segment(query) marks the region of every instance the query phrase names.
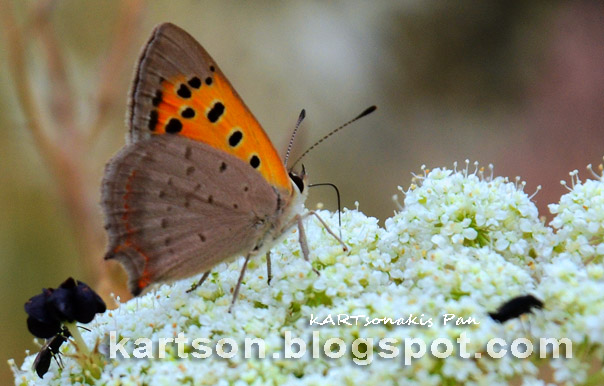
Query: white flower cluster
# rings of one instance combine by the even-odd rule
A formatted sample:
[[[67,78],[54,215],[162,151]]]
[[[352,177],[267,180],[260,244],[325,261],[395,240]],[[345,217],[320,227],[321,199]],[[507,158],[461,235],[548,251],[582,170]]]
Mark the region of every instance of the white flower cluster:
[[[594,173],[596,180],[588,180],[583,184],[579,178],[577,170],[570,173],[573,186],[569,193],[562,196],[559,204],[550,204],[549,208],[555,219],[550,223],[557,231],[558,237],[562,242],[560,246],[560,252],[564,252],[587,263],[599,258],[600,264],[604,255],[604,209],[604,185],[601,177]],[[563,185],[567,184],[562,180]]]
[[[205,359],[180,359],[176,345],[168,346],[164,359],[107,358],[100,378],[91,383],[102,385],[175,385],[279,384],[328,385],[342,384],[417,385],[465,384],[470,385],[506,385],[511,379],[522,380],[524,385],[546,385],[539,377],[540,369],[548,368],[556,384],[600,384],[604,378],[601,362],[593,370],[594,358],[604,358],[604,183],[601,177],[582,183],[575,177],[571,191],[550,208],[555,217],[550,228],[539,219],[537,209],[523,189],[524,184],[499,177],[485,177],[482,169],[469,172],[467,162],[464,170],[433,169],[418,176],[405,194],[403,207],[380,228],[377,220],[352,209],[343,211],[341,234],[350,251],[345,252],[319,222],[311,218],[305,222],[313,266],[303,260],[296,230],[271,250],[274,277],[269,287],[266,282],[265,258],[251,261],[232,314],[227,313],[242,261],[219,265],[204,284],[192,293],[185,293],[197,277],[165,286],[96,317],[82,334],[91,348],[98,344],[101,352],[107,353],[110,331],[117,331],[117,339],[132,338],[125,347],[132,354],[136,338],[175,338],[182,332],[188,339],[206,338],[214,344],[224,337],[240,343],[238,356],[226,359],[215,354]],[[539,351],[523,360],[509,354],[497,359],[486,356],[487,341],[499,337],[508,343],[525,336],[538,347],[538,338],[569,338],[572,342],[572,358],[539,359]],[[64,345],[61,370],[55,363],[41,381],[31,369],[33,356],[27,357],[20,370],[14,364],[15,384],[66,385],[87,381],[76,361],[70,360],[71,345]],[[487,315],[508,299],[530,293],[543,301],[545,307],[524,318],[498,324]],[[467,339],[468,359],[455,354],[443,359],[430,354],[430,343],[444,337],[454,343],[463,336]],[[329,338],[339,338],[348,345],[345,354],[337,360],[323,354],[313,357],[312,332],[318,333],[321,351]],[[299,359],[288,359],[283,356],[286,335],[301,338],[306,344],[306,355]],[[403,341],[420,338],[428,347],[427,354],[406,364]],[[267,358],[243,358],[244,338],[263,338]],[[395,358],[380,357],[377,340],[388,339],[401,353]],[[323,211],[318,212],[332,229],[338,229],[336,214]],[[336,325],[336,315],[365,316],[352,323]],[[404,320],[403,326],[378,321],[383,318]],[[365,338],[362,349],[354,351],[353,341]],[[445,315],[456,315],[445,324]]]

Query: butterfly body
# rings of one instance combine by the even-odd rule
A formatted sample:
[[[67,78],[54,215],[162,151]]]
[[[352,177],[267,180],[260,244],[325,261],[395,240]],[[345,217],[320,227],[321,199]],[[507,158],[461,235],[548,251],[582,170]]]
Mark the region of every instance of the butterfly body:
[[[119,260],[129,273],[129,289],[136,295],[153,283],[173,280],[208,271],[217,264],[241,255],[254,255],[263,252],[289,228],[299,223],[305,198],[304,179],[288,173],[268,137],[207,52],[188,33],[166,22],[155,29],[140,58],[131,94],[128,120],[130,127],[127,144],[107,165],[102,187],[102,200],[109,240],[106,258]]]

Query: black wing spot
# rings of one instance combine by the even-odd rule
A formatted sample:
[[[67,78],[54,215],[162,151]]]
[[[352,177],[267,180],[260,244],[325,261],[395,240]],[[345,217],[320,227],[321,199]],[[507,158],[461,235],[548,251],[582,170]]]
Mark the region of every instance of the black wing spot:
[[[253,155],[249,161],[251,166],[256,169],[257,168],[260,166],[260,160],[258,156],[257,155]]]
[[[221,162],[221,164],[219,170],[220,172],[224,172],[226,170],[227,166],[225,162]]]
[[[197,234],[201,242],[205,242],[206,241],[206,237],[203,234],[199,233]]]
[[[190,107],[188,107],[181,112],[181,116],[184,118],[190,119],[194,117],[195,117],[196,114],[194,109]]]
[[[167,219],[163,218],[161,221],[161,227],[165,229],[166,227],[167,229],[168,223]]]
[[[176,118],[171,118],[165,128],[165,132],[172,134],[179,133],[182,129],[182,124],[180,120]]]
[[[149,115],[148,126],[149,130],[154,131],[157,125],[159,116],[158,115],[158,111],[156,110],[152,110]]]
[[[190,89],[184,84],[181,84],[178,90],[177,91],[178,96],[179,96],[186,99],[190,98],[192,94],[191,93]]]
[[[165,246],[167,246],[171,245],[171,239],[170,237],[166,237],[164,241]]]
[[[234,203],[233,206],[234,209],[238,209],[239,205],[238,207],[238,204]]]
[[[193,88],[198,89],[200,88],[202,84],[200,79],[197,77],[193,77],[187,82],[189,86],[190,86]]]
[[[243,137],[243,135],[241,131],[237,130],[230,135],[228,141],[230,146],[232,147],[236,147],[241,141]]]
[[[164,191],[160,191],[158,195],[158,196],[160,199],[165,197],[166,193]]]
[[[185,159],[190,159],[192,152],[192,150],[190,146],[187,146],[185,152]]]
[[[244,192],[248,192],[249,191],[249,187],[248,186],[244,186],[243,190]]]
[[[211,85],[213,81],[214,80],[210,77],[208,77],[205,79],[205,83],[208,85]]]
[[[225,109],[225,106],[220,102],[216,102],[207,114],[207,117],[210,122],[213,123],[217,122],[219,119],[223,114]]]
[[[152,100],[152,102],[153,106],[157,107],[162,101],[163,94],[161,90],[157,90],[155,96]]]
[[[197,183],[195,187],[194,186],[194,191],[198,191],[201,187],[201,184]]]
[[[195,169],[195,167],[194,166],[190,166],[188,167],[187,167],[186,171],[186,175],[189,176],[194,173]]]
[[[211,72],[215,72],[215,68],[212,64],[209,68]]]
[[[210,205],[211,204],[214,202],[213,196],[211,195],[209,195],[207,201]]]

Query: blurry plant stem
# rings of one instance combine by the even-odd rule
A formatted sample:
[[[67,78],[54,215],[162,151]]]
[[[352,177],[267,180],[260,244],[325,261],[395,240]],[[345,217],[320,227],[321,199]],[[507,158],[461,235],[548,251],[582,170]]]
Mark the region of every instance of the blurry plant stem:
[[[65,323],[65,326],[69,331],[76,347],[77,352],[88,357],[91,353],[90,349],[87,346],[80,333],[76,323],[74,322],[72,323]]]
[[[76,350],[75,358],[78,362],[83,370],[83,375],[92,377],[94,379],[99,379],[101,375],[101,369],[103,361],[97,349],[96,344],[93,350],[90,350],[83,339],[79,331],[77,324],[75,322],[71,323],[64,323],[71,335],[71,338]]]
[[[92,145],[105,126],[107,119],[110,115],[113,106],[115,108],[115,101],[118,100],[120,104],[125,100],[124,96],[118,94],[115,84],[115,68],[125,68],[130,69],[130,63],[125,62],[125,53],[132,49],[134,35],[131,31],[139,24],[143,2],[142,0],[129,0],[121,4],[121,11],[117,19],[116,27],[112,43],[99,72],[96,99],[98,108],[96,116],[90,126],[88,144]]]
[[[97,115],[89,130],[77,130],[75,100],[65,69],[64,58],[50,20],[53,2],[48,0],[34,3],[29,25],[35,30],[45,49],[47,69],[51,87],[48,103],[51,118],[45,121],[31,86],[26,59],[26,54],[30,41],[21,31],[16,21],[9,0],[0,0],[0,19],[8,48],[8,66],[14,80],[15,94],[22,111],[26,126],[31,133],[36,147],[43,161],[47,166],[57,184],[59,194],[66,209],[85,275],[93,281],[99,293],[107,300],[111,291],[123,296],[127,293],[123,283],[115,283],[117,268],[102,261],[100,257],[103,249],[103,240],[96,193],[88,188],[97,184],[89,179],[91,163],[87,155],[94,143],[91,138],[97,136],[104,126],[112,103],[116,98],[115,82],[110,80],[126,67],[124,59],[132,41],[128,28],[133,29],[133,25],[138,21],[142,5],[142,1],[130,1],[123,4],[113,45],[101,73],[96,109]]]

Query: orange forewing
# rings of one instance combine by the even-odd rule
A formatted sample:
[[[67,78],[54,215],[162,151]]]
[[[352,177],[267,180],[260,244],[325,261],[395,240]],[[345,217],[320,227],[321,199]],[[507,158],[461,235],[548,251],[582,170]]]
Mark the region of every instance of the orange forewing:
[[[161,85],[162,91],[161,101],[157,107],[158,116],[154,134],[165,134],[167,126],[171,119],[176,118],[183,124],[178,134],[196,140],[209,144],[213,147],[232,154],[249,164],[255,155],[260,163],[256,168],[271,185],[286,191],[291,191],[291,182],[282,162],[265,132],[241,100],[220,70],[216,72],[209,82],[201,78],[201,86],[197,88],[188,86],[188,80],[183,75],[164,80]],[[223,111],[214,123],[208,117],[212,108],[217,103],[221,103],[224,107]],[[184,85],[191,92],[190,97],[184,98],[178,94],[178,89]],[[240,139],[235,147],[229,140],[237,130],[241,133]]]

